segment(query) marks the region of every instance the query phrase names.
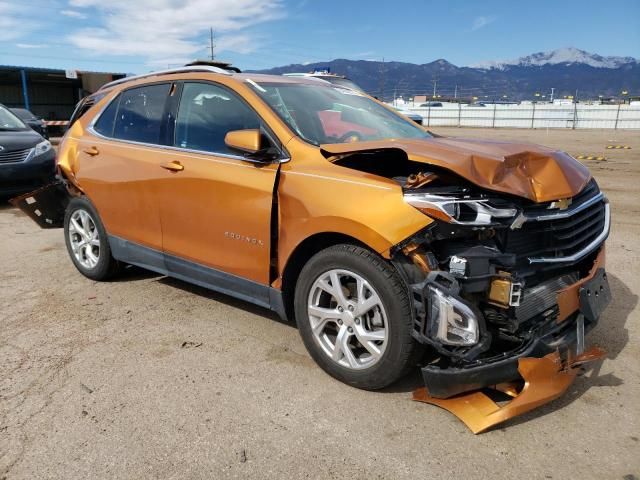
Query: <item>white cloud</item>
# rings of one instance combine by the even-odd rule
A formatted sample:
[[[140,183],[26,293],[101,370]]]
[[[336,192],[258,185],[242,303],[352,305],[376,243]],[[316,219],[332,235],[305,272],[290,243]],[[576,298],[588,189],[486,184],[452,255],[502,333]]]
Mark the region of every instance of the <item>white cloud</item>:
[[[24,49],[37,49],[48,48],[48,45],[44,44],[40,44],[20,43],[16,43],[16,47]]]
[[[363,52],[355,53],[347,56],[349,57],[346,58],[357,58],[366,57],[368,58],[374,55],[376,53],[373,51],[365,51]]]
[[[112,0],[108,2],[101,0],[70,0],[69,4],[75,11],[90,8],[97,12],[101,21],[97,27],[79,29],[69,35],[68,39],[73,46],[101,55],[144,56],[150,64],[179,63],[204,55],[207,47],[209,27],[216,31],[216,52],[229,51],[249,53],[258,47],[257,41],[242,30],[249,26],[279,18],[283,15],[281,0],[183,0],[179,2],[172,0]]]
[[[490,15],[488,16],[479,16],[474,19],[472,25],[471,30],[474,31],[482,28],[494,22],[497,18],[496,16]]]
[[[87,15],[76,10],[61,10],[60,13],[65,16],[78,19],[86,19]]]
[[[38,25],[33,19],[32,13],[30,6],[21,6],[0,1],[0,41],[7,41],[19,38],[32,31]]]

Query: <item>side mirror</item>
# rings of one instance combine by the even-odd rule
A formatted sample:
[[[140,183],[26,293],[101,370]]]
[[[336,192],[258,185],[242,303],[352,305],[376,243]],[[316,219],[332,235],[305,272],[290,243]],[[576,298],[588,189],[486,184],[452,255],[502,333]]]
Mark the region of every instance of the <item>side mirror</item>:
[[[260,130],[256,129],[248,129],[244,130],[237,130],[228,132],[225,137],[225,144],[230,148],[252,155],[258,153],[262,148],[262,138]]]
[[[280,154],[278,149],[272,146],[259,129],[248,129],[244,130],[229,131],[225,137],[225,144],[230,148],[243,152],[246,160],[257,163],[270,163],[278,159]]]

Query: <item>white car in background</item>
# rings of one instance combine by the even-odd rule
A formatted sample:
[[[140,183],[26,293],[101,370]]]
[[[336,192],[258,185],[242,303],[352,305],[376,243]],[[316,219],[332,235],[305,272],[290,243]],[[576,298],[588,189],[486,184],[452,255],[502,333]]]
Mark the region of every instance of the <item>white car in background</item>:
[[[421,125],[423,124],[423,116],[416,113],[409,110],[403,109],[395,106],[391,106],[394,110],[408,118],[418,124]]]
[[[365,93],[366,93],[362,88],[352,81],[344,76],[333,74],[327,71],[318,71],[320,72],[300,73],[286,73],[282,76],[295,77],[301,77],[314,78],[326,81],[334,85]],[[390,105],[393,109],[421,126],[423,122],[423,117],[420,115],[407,110]]]
[[[339,75],[330,73],[327,71],[319,71],[321,72],[298,73],[286,73],[282,76],[293,77],[300,77],[315,78],[323,80],[340,87],[343,87],[362,92],[366,93],[363,89],[352,81],[348,79],[344,76]]]

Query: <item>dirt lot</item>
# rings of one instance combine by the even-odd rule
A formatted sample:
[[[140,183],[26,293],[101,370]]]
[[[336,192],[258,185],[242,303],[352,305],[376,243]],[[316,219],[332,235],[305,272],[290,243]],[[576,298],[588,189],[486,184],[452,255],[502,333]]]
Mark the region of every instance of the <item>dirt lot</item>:
[[[416,374],[384,392],[372,393],[352,389],[328,377],[310,360],[294,327],[280,322],[267,311],[180,282],[134,269],[118,281],[97,284],[80,276],[67,258],[61,230],[43,230],[8,205],[0,209],[0,264],[2,272],[0,295],[0,479],[49,478],[323,478],[529,478],[534,479],[605,478],[630,480],[640,478],[640,210],[640,132],[435,129],[442,134],[532,141],[558,147],[574,154],[607,154],[607,161],[587,161],[613,205],[613,232],[608,244],[608,271],[615,299],[588,340],[606,348],[610,354],[597,375],[579,378],[563,398],[477,437],[448,412],[409,400],[411,390],[420,383]],[[633,150],[603,150],[610,141],[633,146]]]

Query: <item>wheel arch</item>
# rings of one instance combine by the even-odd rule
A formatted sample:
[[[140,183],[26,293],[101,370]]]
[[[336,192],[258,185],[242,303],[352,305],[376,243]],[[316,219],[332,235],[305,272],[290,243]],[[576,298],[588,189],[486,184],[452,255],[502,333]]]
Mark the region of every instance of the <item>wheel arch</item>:
[[[334,245],[343,244],[349,244],[359,246],[374,251],[376,250],[354,237],[344,233],[336,232],[318,232],[306,238],[296,246],[288,257],[282,272],[282,279],[281,288],[284,306],[287,318],[292,321],[295,319],[294,308],[294,303],[295,289],[300,272],[309,259],[319,252]]]

